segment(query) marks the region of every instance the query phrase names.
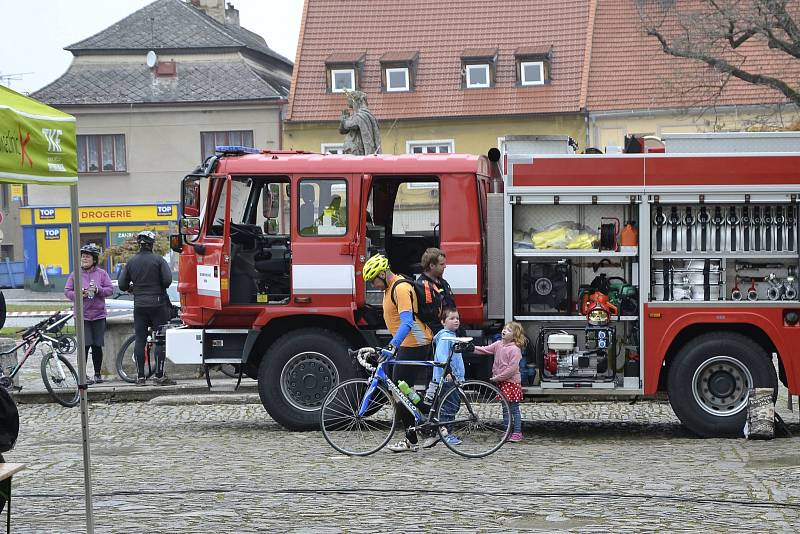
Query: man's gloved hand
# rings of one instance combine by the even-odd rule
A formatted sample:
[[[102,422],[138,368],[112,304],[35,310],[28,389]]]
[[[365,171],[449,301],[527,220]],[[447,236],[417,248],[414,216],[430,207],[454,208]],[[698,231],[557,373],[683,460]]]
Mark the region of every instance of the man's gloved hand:
[[[379,360],[382,362],[394,359],[397,350],[395,346],[390,344],[380,350],[380,356]]]

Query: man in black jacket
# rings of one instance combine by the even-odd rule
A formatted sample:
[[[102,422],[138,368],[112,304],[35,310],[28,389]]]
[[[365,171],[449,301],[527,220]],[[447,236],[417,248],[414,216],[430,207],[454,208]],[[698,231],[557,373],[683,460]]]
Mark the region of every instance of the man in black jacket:
[[[138,372],[137,385],[145,385],[144,352],[149,328],[155,328],[168,322],[170,318],[170,303],[166,291],[172,281],[171,270],[163,257],[153,253],[153,247],[156,236],[154,232],[147,230],[137,233],[137,241],[141,250],[127,262],[119,278],[119,288],[123,291],[132,291],[134,298],[134,326],[136,339],[134,349]],[[156,376],[153,382],[157,385],[172,385],[176,382],[164,376],[164,355],[159,355],[156,362]]]
[[[434,286],[438,294],[438,299],[441,304],[441,308],[451,308],[456,309],[455,299],[451,287],[443,277],[446,266],[446,255],[441,249],[432,247],[425,250],[421,259],[421,264],[424,272],[420,274],[419,279],[428,281]],[[434,334],[443,328],[438,320],[428,324]]]

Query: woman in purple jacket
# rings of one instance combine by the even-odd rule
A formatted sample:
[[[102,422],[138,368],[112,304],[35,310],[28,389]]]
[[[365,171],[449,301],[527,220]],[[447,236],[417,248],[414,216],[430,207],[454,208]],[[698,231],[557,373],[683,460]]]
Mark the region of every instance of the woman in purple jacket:
[[[111,280],[107,272],[97,266],[101,249],[96,245],[91,243],[81,247],[81,284],[83,299],[83,310],[85,341],[85,356],[88,362],[88,356],[91,349],[94,372],[94,380],[87,379],[87,384],[99,383],[103,381],[101,375],[106,317],[105,297],[111,296],[113,292]],[[64,294],[70,301],[75,299],[74,282],[74,272],[67,279]]]

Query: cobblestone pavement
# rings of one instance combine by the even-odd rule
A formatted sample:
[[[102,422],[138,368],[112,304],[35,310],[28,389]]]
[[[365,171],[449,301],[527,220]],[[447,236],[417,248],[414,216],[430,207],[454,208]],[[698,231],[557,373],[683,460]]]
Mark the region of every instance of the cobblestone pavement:
[[[764,442],[692,438],[678,423],[667,403],[524,403],[525,443],[507,445],[491,457],[472,461],[457,456],[441,445],[419,453],[393,454],[384,450],[368,458],[348,458],[334,453],[319,432],[290,433],[271,421],[252,394],[250,403],[197,405],[188,397],[147,402],[90,405],[90,423],[96,532],[287,532],[308,533],[456,531],[485,532],[796,532],[800,530],[800,433],[797,412],[787,412],[784,401],[779,407],[795,437]],[[20,405],[22,431],[16,449],[6,455],[7,461],[27,463],[27,469],[14,478],[13,529],[15,533],[84,531],[84,511],[80,419],[79,410],[52,405]]]

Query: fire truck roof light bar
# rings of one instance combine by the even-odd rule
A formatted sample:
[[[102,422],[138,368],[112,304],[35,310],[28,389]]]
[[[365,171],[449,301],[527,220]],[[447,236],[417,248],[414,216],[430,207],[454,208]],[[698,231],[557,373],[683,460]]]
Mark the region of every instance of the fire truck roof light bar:
[[[258,148],[235,145],[221,145],[215,147],[215,152],[219,154],[227,155],[228,156],[233,155],[254,154],[258,154],[261,152]]]

